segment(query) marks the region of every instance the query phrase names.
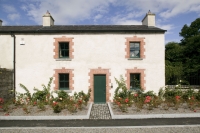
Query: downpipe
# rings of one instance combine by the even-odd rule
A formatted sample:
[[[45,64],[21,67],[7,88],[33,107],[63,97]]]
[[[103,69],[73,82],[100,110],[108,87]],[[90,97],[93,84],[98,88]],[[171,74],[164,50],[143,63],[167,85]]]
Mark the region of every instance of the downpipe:
[[[16,37],[14,33],[11,33],[11,37],[13,37],[13,87],[14,97],[15,99],[16,85]]]

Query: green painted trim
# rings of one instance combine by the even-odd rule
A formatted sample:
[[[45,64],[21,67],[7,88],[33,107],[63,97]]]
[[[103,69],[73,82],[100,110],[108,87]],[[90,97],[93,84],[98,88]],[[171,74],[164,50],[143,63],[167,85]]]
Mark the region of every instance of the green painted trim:
[[[143,60],[143,58],[128,58],[128,60]]]
[[[69,58],[61,58],[57,59],[54,60],[58,61],[71,61],[73,59]]]
[[[59,88],[59,90],[69,90],[69,88]]]
[[[98,74],[96,75],[95,73],[94,78],[94,103],[106,103],[106,75],[104,74]]]

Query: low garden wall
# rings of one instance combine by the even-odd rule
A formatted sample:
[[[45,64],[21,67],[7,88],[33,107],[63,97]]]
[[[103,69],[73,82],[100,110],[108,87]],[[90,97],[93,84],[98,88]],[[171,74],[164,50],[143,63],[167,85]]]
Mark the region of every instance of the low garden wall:
[[[167,85],[164,87],[171,89],[175,89],[177,87],[181,89],[200,89],[200,85]]]

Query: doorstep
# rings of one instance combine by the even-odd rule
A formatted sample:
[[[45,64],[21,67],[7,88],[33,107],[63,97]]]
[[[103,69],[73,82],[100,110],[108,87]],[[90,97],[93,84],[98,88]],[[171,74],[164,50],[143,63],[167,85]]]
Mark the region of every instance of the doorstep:
[[[88,115],[75,115],[73,116],[74,115],[66,116],[0,116],[0,120],[63,120],[78,119],[89,119],[92,106],[93,103],[91,103],[93,102],[89,103],[89,108],[87,114]]]
[[[195,118],[200,117],[200,113],[192,113],[176,114],[145,114],[129,115],[114,115],[114,112],[112,111],[111,104],[112,103],[108,102],[108,106],[110,111],[111,117],[113,119],[142,119],[157,118]]]

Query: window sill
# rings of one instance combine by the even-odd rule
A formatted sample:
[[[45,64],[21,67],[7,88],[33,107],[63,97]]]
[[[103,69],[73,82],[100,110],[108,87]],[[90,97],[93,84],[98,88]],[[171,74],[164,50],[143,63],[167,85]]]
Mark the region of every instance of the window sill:
[[[143,58],[128,58],[128,60],[143,60]]]
[[[62,90],[65,91],[67,93],[72,93],[72,90]]]
[[[56,59],[56,61],[71,61],[71,59],[69,58],[58,58],[60,59]]]
[[[130,89],[131,92],[142,92],[142,90],[140,89]]]

